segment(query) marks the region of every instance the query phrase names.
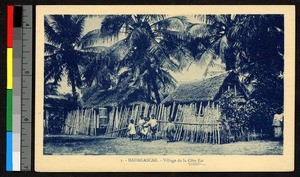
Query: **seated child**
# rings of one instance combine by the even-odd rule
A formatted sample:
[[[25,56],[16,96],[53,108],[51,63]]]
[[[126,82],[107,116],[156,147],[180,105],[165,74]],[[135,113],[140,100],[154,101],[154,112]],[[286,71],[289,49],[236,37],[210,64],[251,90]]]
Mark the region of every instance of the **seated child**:
[[[154,113],[153,115],[152,113],[151,118],[149,122],[150,123],[151,137],[153,141],[155,139],[155,135],[157,130],[157,121],[154,116]]]
[[[168,138],[168,142],[172,142],[174,141],[175,129],[175,124],[173,120],[171,119],[169,119],[166,128],[165,126],[166,135],[167,133],[166,137]]]

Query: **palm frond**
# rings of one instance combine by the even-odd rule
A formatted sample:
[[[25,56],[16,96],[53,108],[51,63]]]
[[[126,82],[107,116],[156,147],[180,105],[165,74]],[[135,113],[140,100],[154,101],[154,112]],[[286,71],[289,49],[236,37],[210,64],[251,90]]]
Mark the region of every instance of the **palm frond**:
[[[238,35],[241,35],[241,33],[240,33],[243,27],[243,25],[239,23],[234,24],[230,29],[229,28],[228,34],[227,34],[229,38],[234,39],[238,37],[242,37]]]
[[[163,30],[159,30],[159,32],[157,34],[158,37],[162,37],[162,39],[174,42],[186,41],[190,41],[190,37],[184,32],[177,31]]]
[[[97,29],[93,30],[84,35],[81,39],[81,40],[78,41],[77,46],[80,46],[78,47],[84,49],[89,47],[93,45],[101,40],[101,31],[100,29]]]
[[[75,39],[74,43],[77,44],[81,41],[84,29],[85,19],[86,21],[86,16],[84,15],[73,15],[71,16],[72,24],[71,22],[72,26],[72,31],[71,36],[72,34],[74,39],[75,37]]]
[[[85,21],[88,16],[89,15],[72,15],[71,18],[71,20],[75,22],[77,24],[81,26],[82,24],[82,27]]]
[[[120,69],[118,73],[119,77],[118,76],[118,80],[123,80],[124,78],[129,76],[132,75],[133,72],[131,68],[125,67],[124,67]]]
[[[194,58],[191,50],[187,48],[187,43],[186,43],[183,41],[173,41],[161,40],[159,43],[168,54],[171,57],[178,62],[178,65],[180,69],[182,69],[188,65],[188,64],[194,60]]]
[[[208,48],[210,49],[207,49],[204,53],[200,54],[195,57],[196,62],[195,63],[200,67],[205,70],[212,61],[217,59],[218,57],[218,56],[212,48]]]
[[[73,53],[75,61],[76,59],[76,64],[77,64],[81,66],[85,66],[93,59],[97,57],[98,54],[99,56],[99,53],[97,53],[90,51],[84,51],[74,50]]]
[[[151,43],[150,47],[148,48],[147,53],[150,57],[153,57],[159,60],[160,62],[160,66],[164,68],[169,69],[173,71],[178,71],[179,69],[179,65],[175,63],[175,62],[171,60],[169,54],[167,54],[165,50],[163,48],[156,40],[152,39],[150,39]]]
[[[130,43],[129,43],[127,38],[125,39],[124,39],[116,43],[108,48],[108,53],[109,53],[113,56],[120,59],[121,60],[127,55],[132,47]]]
[[[60,85],[58,84],[56,84],[52,82],[48,82],[44,84],[44,95],[57,95],[59,94],[57,90]]]
[[[176,17],[171,17],[158,21],[157,22],[152,24],[151,27],[158,31],[158,30],[162,30],[179,31],[185,31],[188,23],[187,18],[188,17],[180,16],[174,16]]]
[[[144,81],[147,81],[149,77],[149,72],[150,71],[146,70],[144,72],[138,75],[136,76],[138,77],[134,77],[133,80],[132,85],[137,86],[137,87],[142,86],[144,85]]]
[[[186,67],[188,65],[193,61],[194,61],[194,58],[190,50],[189,51],[186,47],[182,46],[177,46],[172,52],[171,54],[170,52],[170,56],[172,57],[180,63],[179,66],[180,69],[182,69]]]
[[[89,87],[95,79],[98,80],[104,80],[109,81],[107,80],[112,80],[111,78],[114,74],[115,76],[115,70],[118,61],[114,58],[109,55],[109,54],[105,52],[94,54],[96,53],[82,53],[85,55],[90,55],[95,57],[90,58],[89,62],[85,63],[86,64],[84,68],[83,75],[84,80],[85,78],[85,82]]]
[[[55,37],[60,39],[60,43],[64,45],[72,45],[77,43],[81,38],[83,30],[85,18],[85,16],[77,15],[51,15],[47,16],[50,20],[49,21],[54,32],[58,34]]]
[[[110,38],[118,37],[120,33],[121,28],[125,26],[123,25],[130,23],[132,19],[131,18],[129,15],[106,15],[101,24],[100,32],[102,38]]]
[[[61,33],[65,28],[65,27],[70,25],[70,19],[71,15],[50,15],[48,16],[51,21],[51,25],[53,25],[53,29],[59,34],[61,34]],[[68,24],[66,23],[67,21],[68,23]]]
[[[164,89],[170,86],[174,88],[176,87],[176,85],[177,81],[174,78],[167,70],[161,69],[157,71],[157,76],[160,81],[161,85],[163,85],[163,87]]]
[[[47,43],[43,44],[45,45],[44,48],[44,55],[47,56],[55,54],[58,50],[59,52],[59,48],[53,45]]]
[[[212,30],[210,26],[206,24],[191,24],[187,29],[187,34],[192,38],[202,38],[212,35],[212,31],[210,30]]]
[[[156,23],[154,22],[160,21],[164,19],[165,19],[166,15],[153,15],[149,14],[151,15],[144,15],[144,21],[146,21],[151,24]]]
[[[53,27],[53,23],[52,25],[48,18],[50,17],[48,16],[44,16],[44,32],[46,37],[49,42],[55,45],[60,45],[61,43],[62,42],[60,37],[59,34],[57,34]]]
[[[72,85],[72,83],[75,83],[75,86],[80,87],[81,87],[82,83],[81,77],[82,78],[81,72],[78,65],[76,64],[72,64],[74,65],[66,65],[66,69],[65,69],[67,74],[68,84]]]
[[[92,46],[88,47],[84,47],[83,49],[80,49],[85,52],[86,52],[101,53],[107,51],[108,51],[109,48],[104,46]]]
[[[217,60],[211,60],[207,65],[204,71],[203,75],[205,78],[208,74],[210,70],[211,69],[217,67],[218,67],[223,70],[225,71],[226,68],[225,65],[220,64],[215,61]]]
[[[61,76],[63,71],[63,67],[61,61],[58,56],[60,54],[55,53],[55,54],[47,56],[45,56],[44,67],[44,81],[47,82],[52,79],[54,79],[55,84],[61,80]]]
[[[225,34],[220,40],[219,49],[219,56],[224,62],[226,50],[229,48],[228,40]]]
[[[198,15],[194,15],[192,16],[200,22],[200,23],[207,24],[206,21],[207,23],[207,15],[201,14],[196,14]]]

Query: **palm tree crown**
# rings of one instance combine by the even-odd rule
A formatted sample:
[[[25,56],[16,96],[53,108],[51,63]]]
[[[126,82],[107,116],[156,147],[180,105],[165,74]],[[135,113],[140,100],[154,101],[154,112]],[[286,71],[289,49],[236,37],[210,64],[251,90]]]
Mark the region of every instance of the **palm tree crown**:
[[[76,96],[76,87],[81,87],[82,83],[82,76],[80,67],[86,64],[89,58],[95,55],[91,52],[87,52],[79,49],[79,45],[82,38],[83,33],[83,29],[86,16],[76,15],[50,15],[44,17],[44,23],[46,40],[45,47],[45,83],[50,82],[56,84],[61,81],[63,75],[66,74],[68,81],[72,88],[72,92],[73,96]]]
[[[104,18],[100,28],[92,31],[86,35],[86,38],[83,38],[82,43],[92,45],[98,40],[107,40],[117,38],[120,34],[125,33],[125,38],[121,40],[109,48],[110,58],[118,58],[118,62],[116,63],[117,72],[119,75],[116,82],[116,86],[119,90],[122,85],[129,85],[133,90],[140,89],[152,99],[155,103],[160,103],[163,91],[175,86],[176,80],[170,75],[169,70],[176,71],[183,67],[189,56],[189,51],[183,45],[179,47],[179,44],[184,44],[183,40],[179,38],[184,32],[188,24],[185,17],[171,17],[167,18],[163,15],[109,15]]]

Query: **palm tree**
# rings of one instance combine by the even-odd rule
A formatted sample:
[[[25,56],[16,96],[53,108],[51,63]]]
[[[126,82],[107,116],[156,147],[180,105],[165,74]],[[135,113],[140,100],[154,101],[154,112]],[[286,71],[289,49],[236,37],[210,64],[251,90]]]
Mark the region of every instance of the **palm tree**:
[[[97,89],[106,90],[114,86],[115,86],[115,82],[116,78],[115,78],[118,59],[114,57],[115,56],[109,54],[109,48],[101,46],[96,46],[98,47],[90,47],[84,48],[84,51],[93,52],[95,53],[95,57],[90,60],[88,64],[84,67],[83,72],[83,80],[86,88],[96,87]]]
[[[190,28],[189,33],[193,40],[200,40],[204,45],[203,50],[194,58],[202,66],[206,69],[206,74],[209,66],[213,66],[216,65],[216,60],[221,59],[226,65],[226,70],[235,70],[242,74],[251,72],[251,80],[254,76],[254,64],[256,68],[264,66],[266,70],[269,69],[271,64],[277,64],[274,67],[278,69],[277,73],[278,75],[282,72],[283,44],[283,21],[280,16],[268,15],[207,15],[206,25],[200,24],[195,24]],[[209,55],[213,57],[206,57]],[[259,75],[259,71],[256,75]]]
[[[61,81],[63,75],[66,74],[68,81],[72,88],[72,94],[75,98],[76,94],[76,87],[81,87],[82,83],[82,77],[81,66],[85,65],[91,57],[94,57],[94,53],[84,51],[79,49],[80,41],[83,36],[83,29],[86,16],[76,15],[50,15],[44,17],[44,23],[46,40],[45,47],[45,70],[44,68],[45,76],[45,83],[51,82],[55,85]]]
[[[204,77],[208,74],[210,67],[215,67],[215,66],[219,67],[223,70],[230,70],[234,68],[234,64],[232,59],[232,55],[231,47],[228,40],[228,34],[231,29],[234,22],[234,17],[231,15],[205,15],[205,17],[202,15],[196,15],[196,17],[201,18],[205,18],[205,23],[195,23],[191,25],[188,29],[188,33],[191,39],[191,42],[199,46],[198,48],[200,48],[195,55],[194,60],[198,65],[204,69]],[[226,64],[225,66],[217,62],[219,60]]]
[[[153,99],[157,103],[161,102],[161,91],[175,85],[175,80],[167,70],[177,71],[185,65],[183,61],[187,61],[186,58],[190,57],[188,52],[183,45],[179,47],[180,42],[188,23],[184,17],[171,17],[167,18],[163,15],[109,15],[104,18],[100,28],[92,31],[83,38],[82,43],[92,45],[98,40],[107,40],[117,38],[122,34],[125,34],[125,38],[121,40],[109,48],[110,58],[118,58],[116,69],[119,74],[119,76],[115,87],[120,87],[120,85],[127,85],[134,89],[144,89],[150,99],[153,93]],[[173,50],[167,50],[171,48]]]
[[[249,99],[245,105],[247,114],[253,127],[260,129],[266,133],[271,134],[271,129],[272,119],[277,110],[283,107],[283,79],[282,75],[283,71],[284,53],[283,54],[284,40],[284,23],[282,15],[214,15],[207,17],[209,22],[207,27],[211,28],[212,33],[209,33],[205,36],[200,36],[199,38],[207,37],[212,39],[205,52],[200,53],[200,57],[196,57],[205,67],[212,65],[217,58],[221,58],[226,64],[226,70],[235,70],[238,74],[247,76],[242,82],[247,86],[255,81],[255,87]],[[213,52],[215,57],[208,58],[203,57],[205,53],[209,53]],[[197,37],[197,33],[194,33],[195,40]]]

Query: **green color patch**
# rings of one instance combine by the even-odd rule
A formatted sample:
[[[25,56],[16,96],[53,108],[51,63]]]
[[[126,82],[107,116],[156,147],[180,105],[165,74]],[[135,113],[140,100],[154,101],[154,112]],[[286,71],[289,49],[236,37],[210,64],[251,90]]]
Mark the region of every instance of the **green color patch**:
[[[12,89],[8,89],[7,91],[6,104],[6,128],[7,132],[11,132],[12,130]]]

